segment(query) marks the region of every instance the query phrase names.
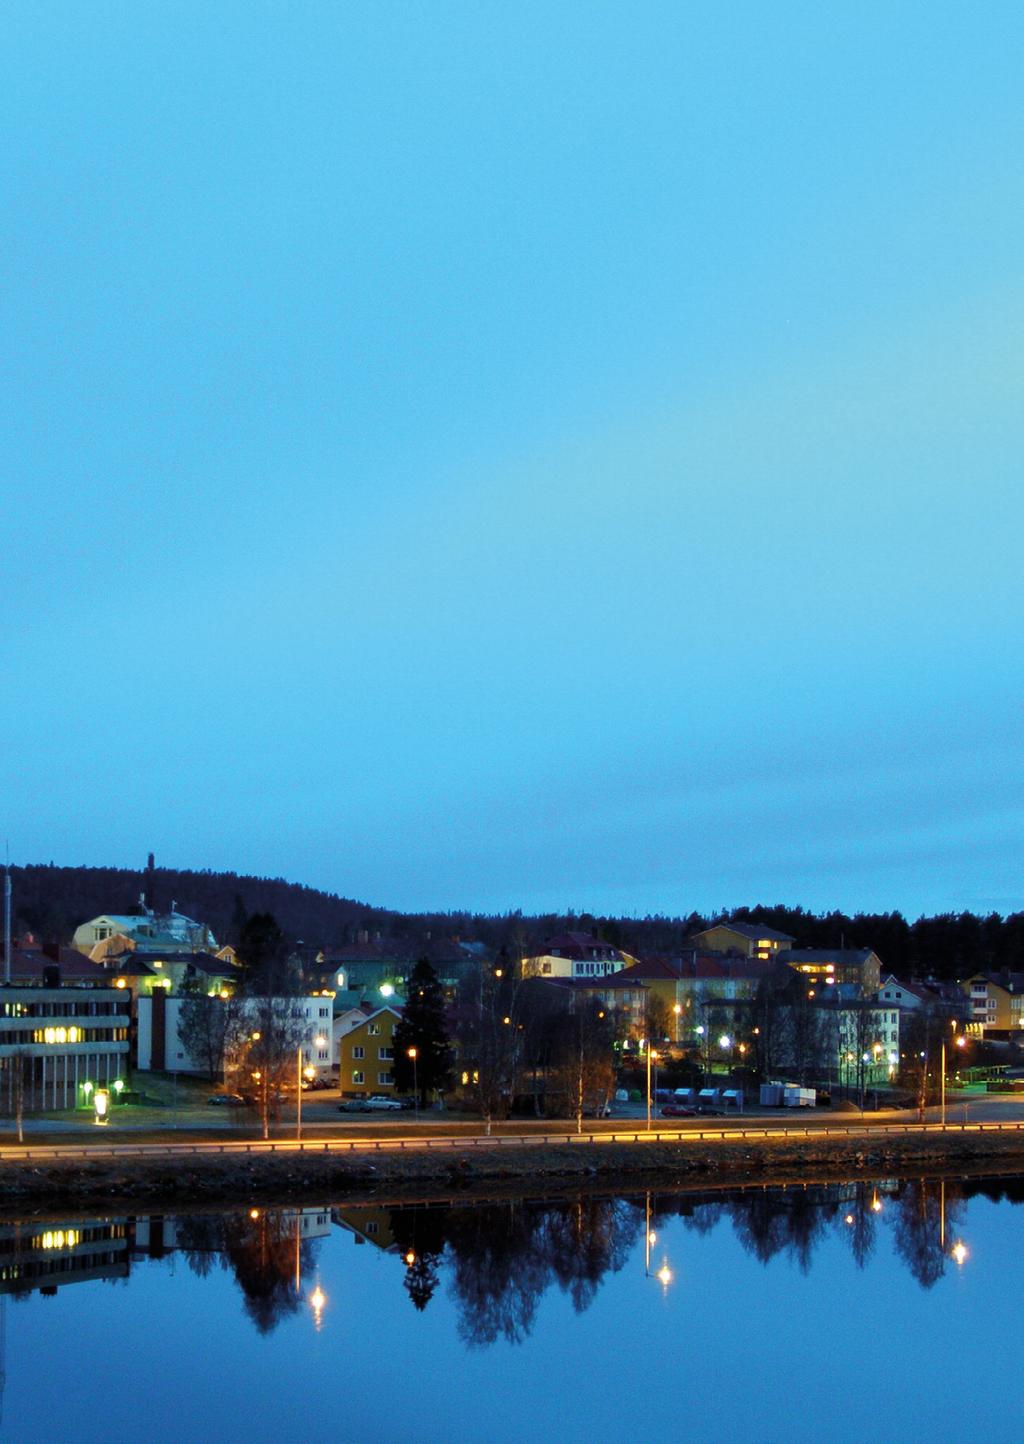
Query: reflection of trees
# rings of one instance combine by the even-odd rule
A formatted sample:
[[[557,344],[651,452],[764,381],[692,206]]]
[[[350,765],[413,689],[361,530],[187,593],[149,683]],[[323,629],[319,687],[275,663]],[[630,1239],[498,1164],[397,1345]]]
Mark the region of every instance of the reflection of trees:
[[[437,1285],[439,1264],[445,1245],[445,1226],[446,1210],[437,1208],[393,1209],[390,1218],[391,1234],[406,1264],[405,1289],[417,1310],[424,1310],[432,1297]]]
[[[192,1271],[203,1277],[211,1271],[214,1260],[233,1270],[243,1294],[245,1310],[261,1334],[271,1333],[283,1317],[296,1311],[301,1298],[294,1284],[312,1267],[312,1253],[309,1242],[300,1238],[300,1216],[296,1211],[254,1210],[245,1214],[210,1215],[182,1218],[177,1221],[178,1242]]]
[[[876,1239],[876,1216],[871,1207],[872,1191],[868,1184],[859,1181],[855,1189],[855,1195],[843,1217],[844,1226],[849,1229],[851,1251],[858,1268],[863,1269],[874,1250]],[[851,1219],[852,1223],[846,1224],[847,1218]]]
[[[895,1251],[907,1264],[913,1277],[925,1289],[931,1288],[944,1273],[947,1259],[943,1241],[943,1207],[945,1212],[944,1230],[947,1240],[953,1226],[961,1221],[964,1211],[963,1199],[952,1194],[951,1186],[936,1181],[912,1180],[902,1184],[888,1217],[893,1228]]]
[[[458,1333],[470,1345],[486,1345],[503,1338],[512,1343],[523,1341],[532,1330],[540,1297],[554,1283],[569,1295],[578,1313],[589,1307],[606,1272],[622,1268],[639,1227],[632,1207],[620,1200],[583,1198],[570,1202],[547,1206],[516,1202],[455,1208],[394,1210],[391,1217],[393,1235],[406,1264],[405,1287],[415,1307],[424,1309],[436,1286],[439,1261],[444,1251],[450,1270],[449,1290],[459,1309]]]
[[[765,1265],[779,1255],[789,1254],[804,1272],[809,1272],[817,1246],[835,1229],[848,1241],[856,1265],[863,1269],[875,1250],[880,1219],[892,1226],[895,1251],[921,1286],[929,1289],[944,1272],[951,1240],[963,1218],[965,1197],[980,1191],[991,1197],[1024,1198],[1024,1185],[1004,1180],[971,1184],[914,1180],[905,1181],[881,1200],[876,1183],[810,1185],[799,1189],[762,1190],[703,1201],[692,1198],[675,1202],[664,1196],[652,1199],[651,1222],[654,1227],[677,1210],[685,1227],[697,1234],[707,1234],[727,1215],[743,1248]],[[634,1199],[632,1208],[642,1217],[640,1206]]]
[[[519,1202],[501,1206],[453,1210],[449,1216],[448,1241],[452,1271],[451,1292],[460,1306],[459,1335],[468,1343],[476,1345],[493,1343],[501,1336],[509,1342],[520,1342],[532,1332],[537,1303],[548,1282],[547,1270],[537,1248],[537,1225],[542,1213]]]

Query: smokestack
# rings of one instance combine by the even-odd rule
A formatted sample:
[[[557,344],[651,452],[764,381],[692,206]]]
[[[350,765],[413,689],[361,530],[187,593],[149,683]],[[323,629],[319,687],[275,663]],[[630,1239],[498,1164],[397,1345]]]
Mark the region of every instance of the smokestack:
[[[5,865],[4,888],[4,982],[9,985],[11,981],[11,908],[12,888],[9,865]]]
[[[145,907],[150,911],[155,911],[155,860],[153,852],[149,852],[148,857],[145,881],[144,900]]]

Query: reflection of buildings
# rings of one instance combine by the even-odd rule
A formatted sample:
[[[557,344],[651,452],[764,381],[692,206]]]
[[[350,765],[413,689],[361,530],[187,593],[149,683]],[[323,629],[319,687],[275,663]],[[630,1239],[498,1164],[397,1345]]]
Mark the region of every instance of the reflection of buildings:
[[[129,1271],[129,1225],[125,1219],[63,1221],[59,1224],[34,1222],[0,1225],[0,1294],[20,1294],[35,1290],[50,1294],[66,1284],[103,1279],[127,1278]]]
[[[133,1220],[132,1241],[132,1258],[137,1261],[147,1258],[161,1258],[179,1249],[187,1249],[190,1253],[206,1251],[216,1254],[223,1252],[222,1236],[216,1231],[209,1234],[207,1249],[197,1248],[197,1237],[192,1216],[153,1215]],[[328,1209],[276,1209],[272,1211],[278,1233],[284,1238],[298,1237],[302,1242],[325,1237],[331,1232],[331,1214]]]
[[[353,1236],[354,1241],[358,1246],[369,1242],[385,1253],[393,1253],[399,1251],[392,1225],[393,1210],[385,1207],[365,1207],[361,1208],[332,1208],[331,1217],[335,1225]]]

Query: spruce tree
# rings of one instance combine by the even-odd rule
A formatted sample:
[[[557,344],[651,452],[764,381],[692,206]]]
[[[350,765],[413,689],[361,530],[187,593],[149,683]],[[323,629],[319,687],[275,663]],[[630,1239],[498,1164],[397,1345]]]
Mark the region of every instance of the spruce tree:
[[[421,959],[415,966],[409,980],[408,994],[402,1017],[394,1032],[394,1072],[397,1089],[410,1093],[418,1087],[420,1106],[425,1106],[429,1094],[434,1091],[443,1092],[450,1086],[452,1059],[446,1020],[446,1001],[435,972],[426,959]],[[415,1063],[409,1053],[410,1047],[416,1050]]]

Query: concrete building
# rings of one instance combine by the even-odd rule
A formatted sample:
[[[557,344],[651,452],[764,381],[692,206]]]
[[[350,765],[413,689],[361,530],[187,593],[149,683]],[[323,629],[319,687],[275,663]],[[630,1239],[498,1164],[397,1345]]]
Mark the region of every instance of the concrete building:
[[[23,1088],[23,1105],[26,1111],[72,1108],[89,1100],[83,1094],[83,1084],[102,1089],[125,1077],[129,1058],[130,1000],[120,991],[108,988],[86,987],[43,988],[8,986],[0,987],[0,1108],[9,1115],[14,1112],[18,1087]]]

